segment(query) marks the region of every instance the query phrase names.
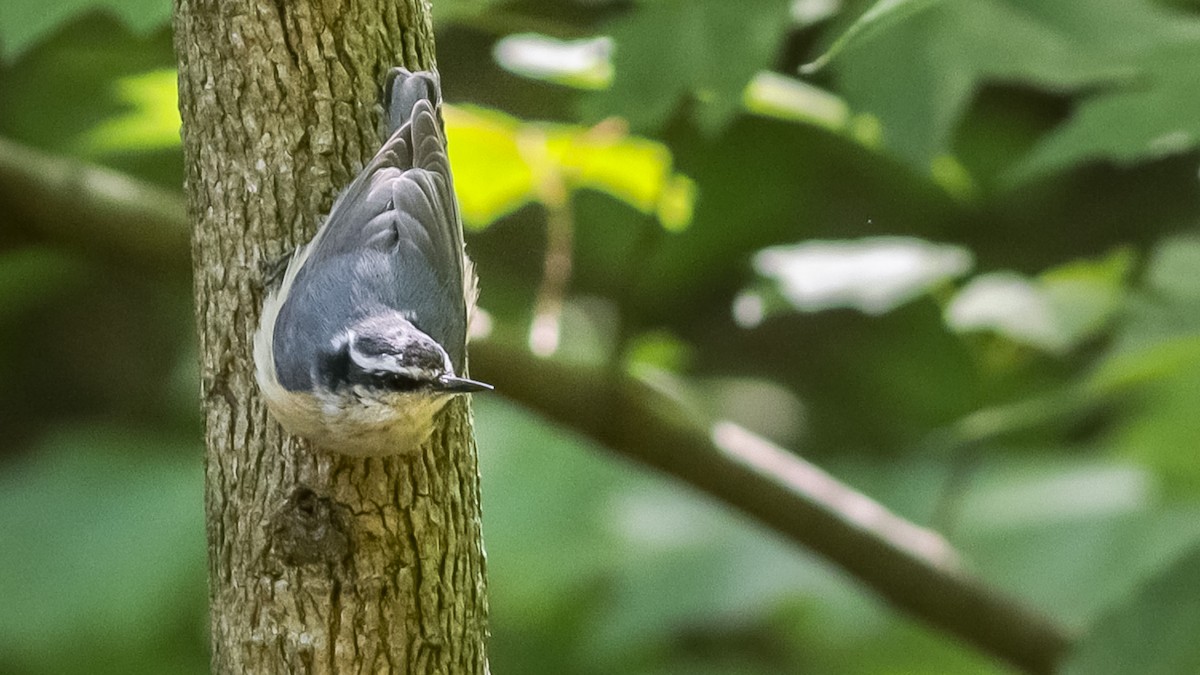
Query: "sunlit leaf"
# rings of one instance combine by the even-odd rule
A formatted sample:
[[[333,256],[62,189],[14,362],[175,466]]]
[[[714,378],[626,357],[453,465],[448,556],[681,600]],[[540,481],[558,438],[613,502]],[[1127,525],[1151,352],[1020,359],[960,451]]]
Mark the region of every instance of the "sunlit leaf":
[[[850,307],[869,314],[886,313],[939,285],[967,273],[974,263],[969,251],[958,246],[936,244],[912,238],[894,237],[876,237],[850,241],[817,241],[765,249],[755,256],[754,265],[759,274],[775,283],[783,299],[795,310],[810,312],[840,307]],[[735,304],[735,317],[743,326],[752,326],[762,320],[765,310],[753,300],[753,295],[743,295]]]
[[[498,112],[466,106],[444,106],[444,115],[457,194],[465,225],[480,228],[535,199],[533,172],[518,146],[518,120]]]
[[[744,91],[743,100],[746,110],[756,114],[821,127],[844,135],[869,148],[878,148],[881,142],[881,129],[877,119],[869,114],[853,114],[844,99],[835,94],[804,81],[769,71],[761,71],[753,78]]]
[[[945,310],[946,323],[958,332],[992,331],[1018,342],[1032,345],[1051,352],[1063,352],[1069,344],[1068,337],[1057,322],[1051,304],[1034,282],[1018,274],[1007,272],[996,272],[975,277],[958,292]]]
[[[746,110],[759,114],[809,123],[836,131],[844,130],[850,121],[850,111],[846,103],[836,95],[803,81],[768,71],[757,73],[744,92]]]
[[[536,34],[518,34],[508,36],[497,42],[493,50],[494,59],[506,70],[522,76],[585,89],[603,89],[612,82],[612,41],[608,36],[572,41],[563,41]]]
[[[1134,261],[1128,251],[1121,250],[1106,258],[1093,261],[1079,261],[1053,269],[1036,278],[1028,278],[1012,272],[994,272],[974,278],[960,290],[946,307],[945,320],[952,329],[964,333],[987,331],[1001,335],[1015,342],[1031,346],[1053,353],[1063,353],[1098,334],[1110,322],[1121,307],[1126,279]]]
[[[605,192],[647,213],[654,213],[668,182],[672,177],[672,158],[669,150],[660,143],[629,136],[619,129],[609,132],[601,130],[586,131],[580,128],[560,127],[547,134],[546,141],[547,149],[565,174],[569,183],[578,187],[594,189]]]
[[[120,151],[172,148],[180,145],[180,120],[177,101],[177,75],[175,70],[164,69],[124,78],[115,83],[119,98],[132,108],[128,114],[107,119],[87,133],[83,140],[85,148],[91,152],[102,153]]]
[[[447,106],[445,117],[452,150],[450,154],[464,220],[471,227],[482,228],[525,204],[542,200],[547,180],[571,190],[590,189],[606,193],[649,215],[657,216],[666,229],[681,229],[690,221],[695,186],[685,177],[672,171],[672,155],[665,145],[626,133],[619,125],[601,125],[591,128],[575,125],[525,122],[499,112],[471,106]]]

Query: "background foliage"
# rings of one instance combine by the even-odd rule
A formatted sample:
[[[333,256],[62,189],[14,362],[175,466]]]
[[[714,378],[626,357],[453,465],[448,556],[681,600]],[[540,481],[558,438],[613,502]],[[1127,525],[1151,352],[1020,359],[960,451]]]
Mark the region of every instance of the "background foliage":
[[[494,338],[573,360],[668,375],[715,418],[732,419],[800,453],[906,517],[944,532],[986,582],[1027,601],[1082,635],[1065,669],[1072,673],[1200,673],[1200,422],[1200,116],[1200,5],[1192,0],[882,0],[648,0],[640,1],[442,0],[434,6],[456,174]],[[201,673],[207,669],[201,457],[193,334],[186,266],[145,264],[40,225],[0,183],[0,672]],[[649,474],[499,397],[476,397],[493,620],[492,665],[496,673],[999,673],[1004,667],[894,612],[833,568],[667,478]],[[0,137],[109,167],[178,193],[182,180],[167,2],[6,0],[0,8]],[[572,255],[570,279],[543,279],[547,237]]]

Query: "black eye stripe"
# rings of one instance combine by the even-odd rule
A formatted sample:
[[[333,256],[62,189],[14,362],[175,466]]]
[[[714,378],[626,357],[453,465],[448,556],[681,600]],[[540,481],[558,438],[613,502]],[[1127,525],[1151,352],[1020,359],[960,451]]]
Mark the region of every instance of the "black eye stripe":
[[[393,372],[380,371],[376,371],[370,374],[371,384],[377,388],[400,392],[411,391],[421,388],[425,383],[413,378]]]

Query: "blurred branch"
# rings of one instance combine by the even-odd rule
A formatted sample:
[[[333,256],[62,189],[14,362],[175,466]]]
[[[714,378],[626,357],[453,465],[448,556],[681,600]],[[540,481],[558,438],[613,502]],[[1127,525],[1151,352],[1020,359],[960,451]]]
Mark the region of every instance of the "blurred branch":
[[[440,6],[435,22],[460,25],[487,34],[499,36],[526,33],[537,33],[562,38],[588,37],[593,34],[576,25],[543,17],[537,17],[490,7],[485,11],[479,11],[474,8],[457,10],[452,3],[444,10]]]
[[[1071,644],[1066,630],[1047,617],[989,588],[963,570],[955,551],[937,534],[906,521],[787,451],[729,423],[706,425],[667,395],[638,380],[593,368],[533,357],[528,351],[485,341],[472,345],[472,374],[499,384],[504,395],[637,461],[679,479],[731,505],[845,570],[898,608],[1031,673],[1051,673]],[[107,170],[43,154],[0,140],[0,197],[24,192],[19,203],[43,198],[51,202],[41,213],[52,221],[35,224],[49,237],[102,242],[114,253],[127,255],[132,263],[141,254],[186,270],[187,250],[182,199]],[[144,239],[139,229],[152,229],[163,234]]]
[[[41,237],[114,260],[170,275],[183,276],[188,270],[190,233],[181,196],[112,170],[40,151],[0,137],[0,208],[10,218],[15,217]]]
[[[591,368],[533,357],[526,351],[485,341],[472,346],[472,374],[498,384],[501,393],[561,424],[574,429],[639,462],[674,476],[737,508],[799,544],[830,560],[900,609],[1030,673],[1051,673],[1071,644],[1067,631],[1048,617],[988,587],[965,571],[952,547],[937,534],[906,521],[793,454],[730,423],[704,424],[669,396],[636,379]]]

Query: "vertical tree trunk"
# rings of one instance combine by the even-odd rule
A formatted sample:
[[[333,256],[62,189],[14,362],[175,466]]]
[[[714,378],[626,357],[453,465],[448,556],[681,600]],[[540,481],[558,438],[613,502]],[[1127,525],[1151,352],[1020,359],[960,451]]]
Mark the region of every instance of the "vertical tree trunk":
[[[254,384],[251,347],[263,295],[262,268],[309,238],[336,194],[380,145],[380,87],[387,66],[401,64],[416,70],[433,64],[432,28],[427,4],[419,0],[257,0],[177,0],[175,23],[189,212],[194,225],[193,254],[207,448],[206,489],[213,665],[216,673],[485,673],[486,610],[477,464],[467,404],[459,399],[449,406],[431,443],[413,458],[356,459],[323,455],[284,435],[265,410]]]

